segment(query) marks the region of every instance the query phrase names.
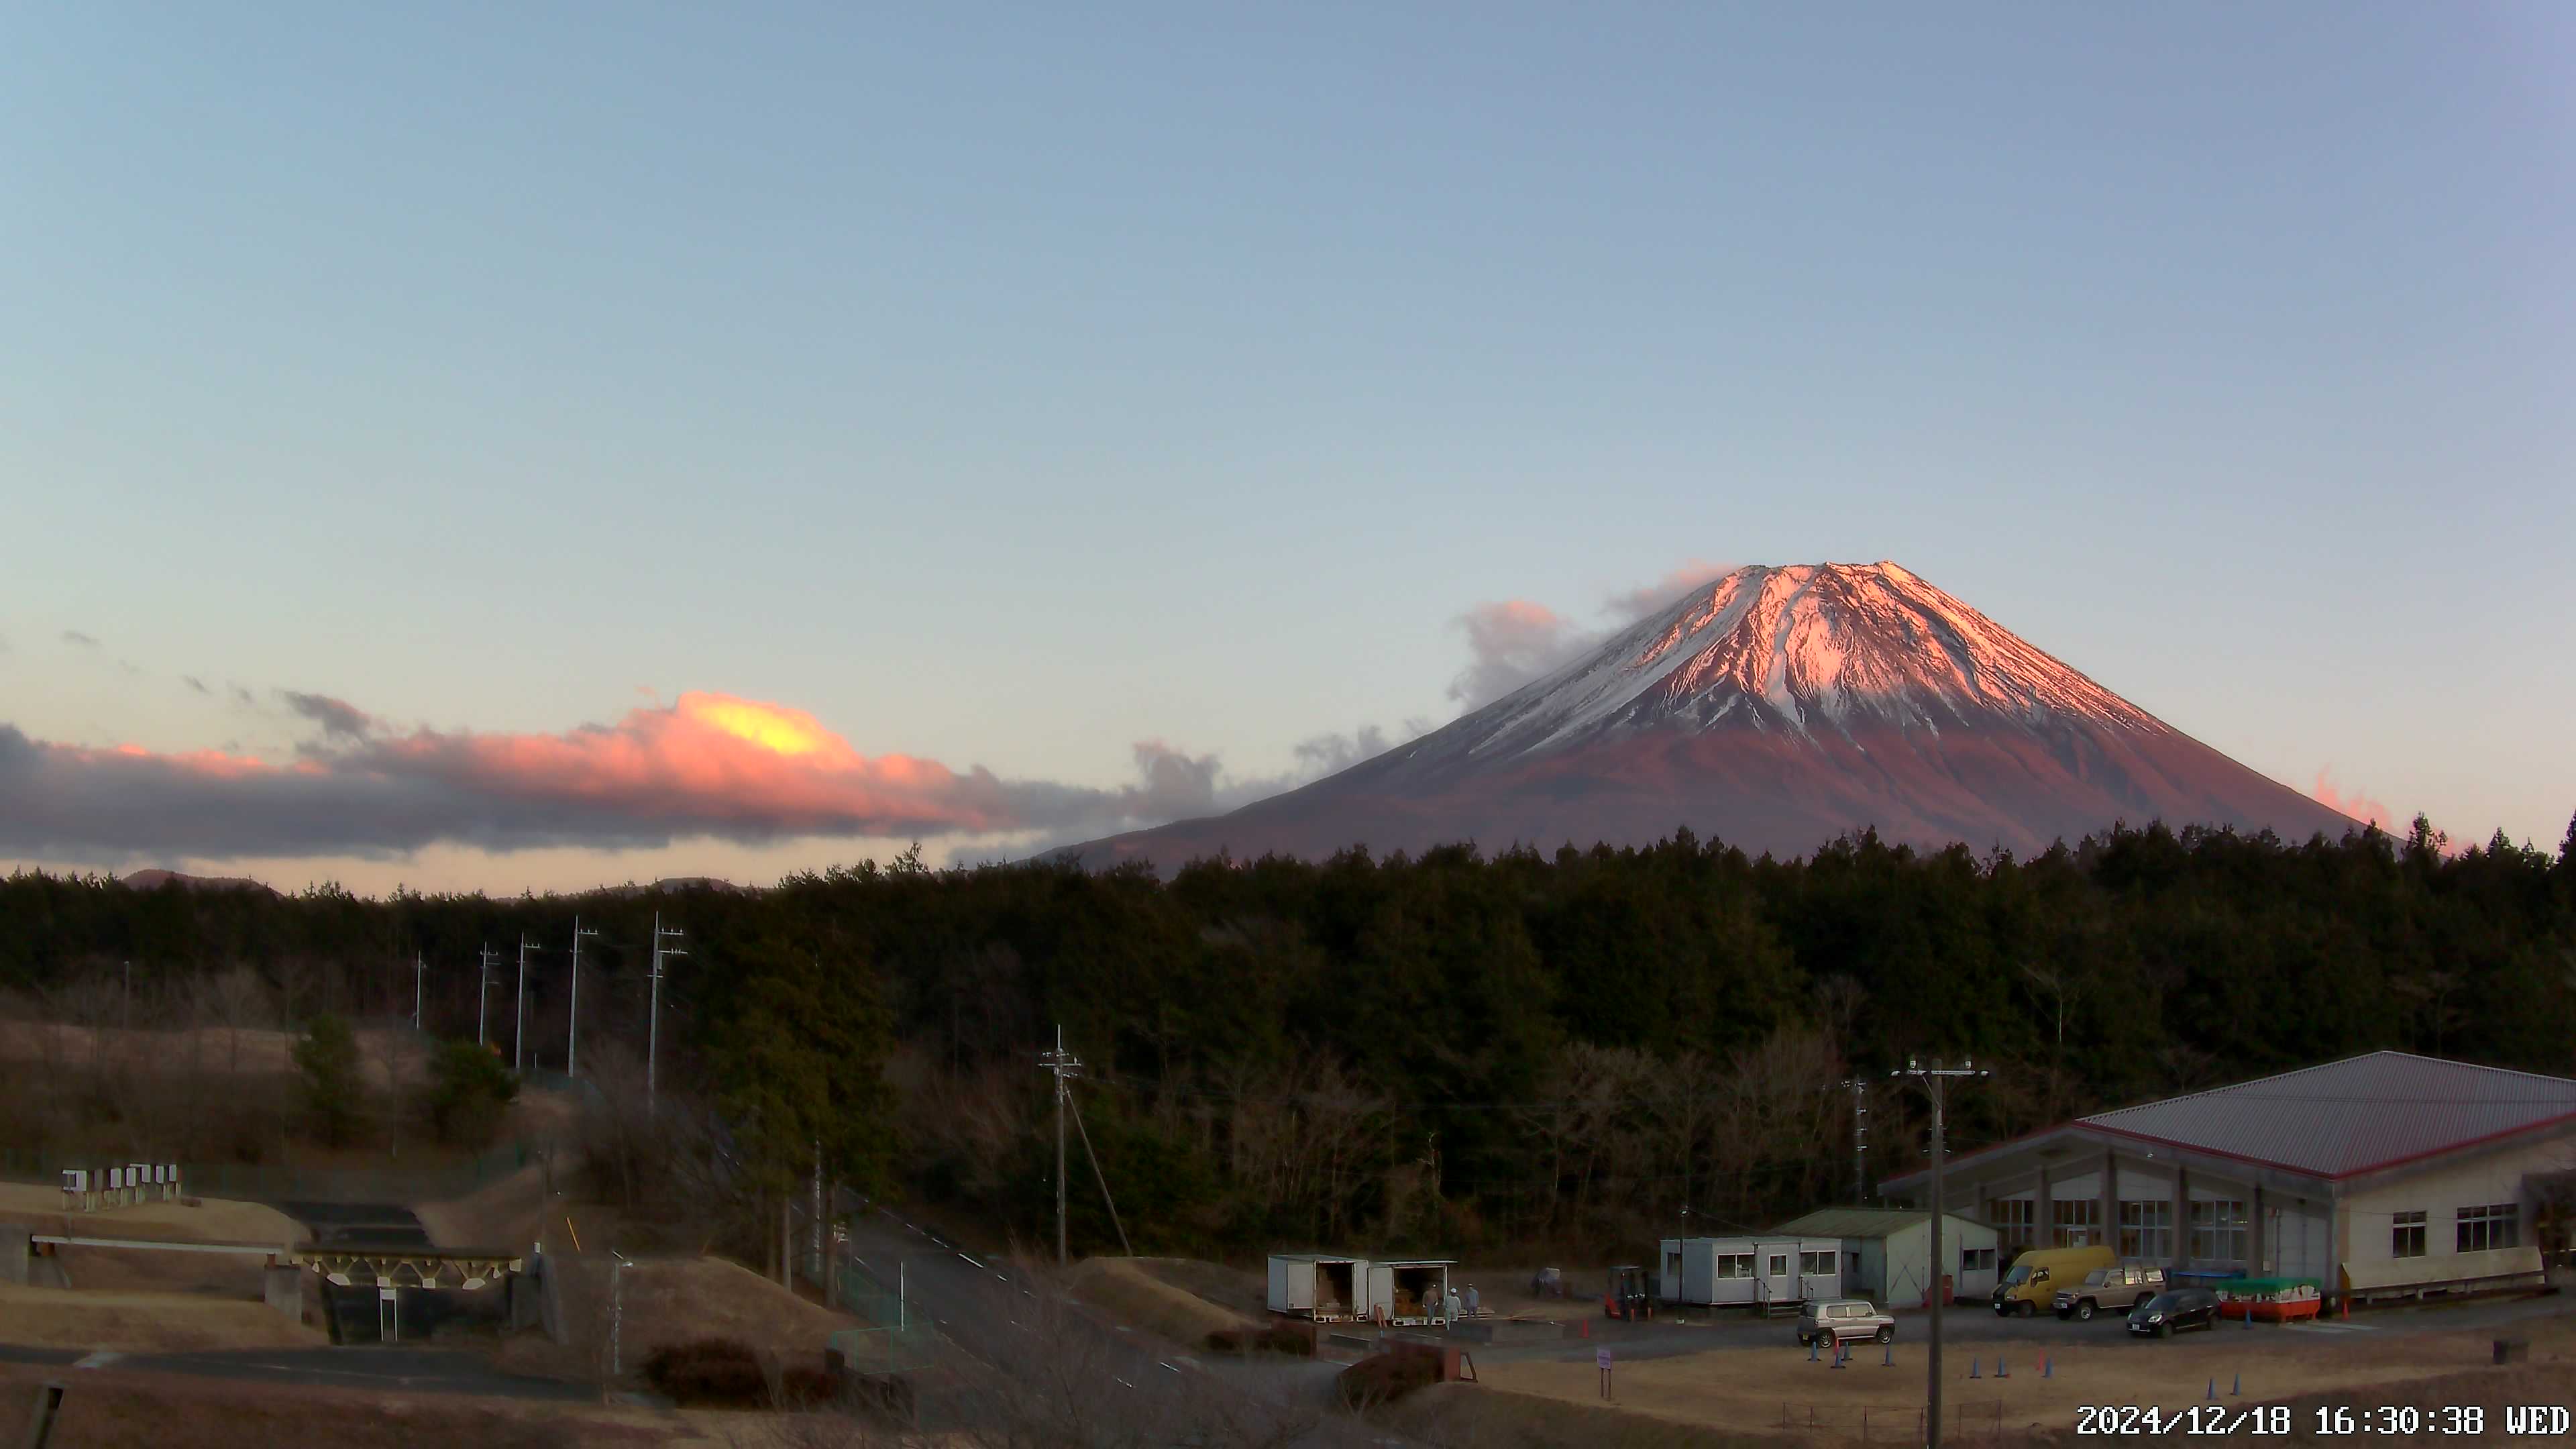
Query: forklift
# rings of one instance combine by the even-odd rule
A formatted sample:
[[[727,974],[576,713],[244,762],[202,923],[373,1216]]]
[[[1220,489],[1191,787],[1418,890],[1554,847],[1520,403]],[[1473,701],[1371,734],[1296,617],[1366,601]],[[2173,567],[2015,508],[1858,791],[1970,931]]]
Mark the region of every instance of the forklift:
[[[1630,1265],[1608,1269],[1608,1288],[1603,1298],[1605,1318],[1627,1321],[1649,1320],[1653,1315],[1652,1292],[1647,1268]]]

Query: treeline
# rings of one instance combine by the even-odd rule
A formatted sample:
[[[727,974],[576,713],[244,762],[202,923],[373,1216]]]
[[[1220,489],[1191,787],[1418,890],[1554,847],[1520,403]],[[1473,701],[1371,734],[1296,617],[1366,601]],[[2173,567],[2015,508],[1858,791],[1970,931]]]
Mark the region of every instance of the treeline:
[[[2556,857],[2497,840],[2454,855],[2421,823],[2408,840],[2363,830],[2336,842],[2130,828],[2032,858],[1889,847],[1868,834],[1786,863],[1681,836],[1650,848],[1506,854],[1201,863],[1170,880],[1049,865],[933,872],[914,856],[795,877],[761,894],[705,888],[519,899],[157,890],[26,873],[0,884],[0,979],[34,1010],[68,999],[105,1014],[99,982],[129,959],[138,982],[256,969],[305,1011],[409,1015],[415,951],[430,963],[424,1015],[446,1035],[473,1035],[476,948],[508,951],[488,1012],[510,1011],[520,934],[546,948],[532,959],[530,1029],[546,1066],[561,1063],[572,918],[603,933],[583,946],[582,1037],[640,1050],[648,1024],[644,964],[654,912],[689,933],[663,984],[663,1082],[760,1121],[764,1174],[784,1194],[803,1140],[833,1131],[831,1171],[983,1212],[1033,1240],[1047,1234],[1053,1199],[1051,1088],[1036,1059],[1058,1026],[1086,1064],[1081,1123],[1140,1251],[1356,1241],[1449,1249],[1634,1237],[1692,1222],[1753,1225],[1853,1194],[1853,1078],[1867,1082],[1870,1180],[1924,1165],[1918,1112],[1885,1078],[1911,1055],[1972,1056],[1996,1073],[1955,1107],[1954,1152],[2105,1107],[2389,1046],[2556,1074],[2576,1072],[2576,824]],[[1076,1146],[1076,1236],[1096,1247],[1116,1240]]]

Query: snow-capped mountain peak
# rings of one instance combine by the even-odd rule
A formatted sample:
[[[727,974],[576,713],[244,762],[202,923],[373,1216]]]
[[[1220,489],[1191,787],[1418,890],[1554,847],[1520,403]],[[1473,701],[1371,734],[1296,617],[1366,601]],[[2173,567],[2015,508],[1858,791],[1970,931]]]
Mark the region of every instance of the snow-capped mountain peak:
[[[2164,732],[2168,727],[1895,562],[1872,564],[1754,565],[1696,588],[1616,635],[1588,656],[1462,720],[1452,745],[1480,757],[1508,756],[1588,740],[1606,731],[1643,727],[1750,728],[1801,735],[1840,730],[1857,719],[1922,729],[2011,722],[2030,728],[2070,717],[2119,730]]]

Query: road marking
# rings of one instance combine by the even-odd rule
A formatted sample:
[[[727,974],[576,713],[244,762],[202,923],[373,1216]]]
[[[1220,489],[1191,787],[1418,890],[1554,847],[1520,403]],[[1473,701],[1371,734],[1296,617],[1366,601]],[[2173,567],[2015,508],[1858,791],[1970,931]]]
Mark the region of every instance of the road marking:
[[[954,1253],[957,1257],[975,1267],[980,1269],[984,1266],[968,1255],[961,1251]]]
[[[123,1352],[101,1350],[91,1353],[74,1363],[72,1367],[76,1369],[94,1369],[104,1367],[122,1359],[126,1356]]]
[[[1158,1366],[1163,1368],[1176,1374],[1180,1373],[1179,1369],[1169,1362],[1158,1361]]]
[[[1133,1390],[1135,1386],[1122,1378],[1118,1378],[1113,1375],[1113,1380],[1122,1386]]]

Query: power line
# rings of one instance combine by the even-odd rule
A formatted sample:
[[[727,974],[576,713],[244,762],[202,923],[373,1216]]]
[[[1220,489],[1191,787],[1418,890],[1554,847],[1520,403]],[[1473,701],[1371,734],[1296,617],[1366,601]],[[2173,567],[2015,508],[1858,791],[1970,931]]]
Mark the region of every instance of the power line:
[[[1974,1068],[1971,1060],[1964,1060],[1959,1068],[1946,1068],[1937,1058],[1928,1069],[1912,1058],[1906,1067],[1889,1074],[1892,1078],[1911,1077],[1926,1093],[1932,1105],[1931,1181],[1929,1262],[1932,1279],[1931,1304],[1928,1331],[1926,1449],[1939,1449],[1941,1432],[1943,1313],[1947,1275],[1943,1256],[1942,1233],[1945,1210],[1943,1191],[1945,1149],[1943,1137],[1947,1081],[1956,1078],[1985,1079],[1992,1073]]]
[[[1065,1120],[1071,1080],[1083,1070],[1081,1061],[1064,1047],[1062,1028],[1058,1023],[1055,1049],[1039,1054],[1041,1068],[1053,1074],[1056,1112],[1056,1173],[1059,1269],[1066,1267],[1069,1259],[1068,1247]]]
[[[577,1075],[577,1045],[581,942],[585,937],[596,938],[602,933],[596,928],[584,929],[577,914],[573,924],[570,975],[570,1018],[568,1026],[566,1069],[567,1078]]]
[[[524,1071],[525,1049],[524,1037],[528,954],[535,945],[524,931],[518,943],[518,970],[515,997],[513,1072]]]
[[[648,1030],[648,1115],[658,1109],[657,1086],[658,1030],[660,987],[663,974],[662,963],[666,957],[686,956],[686,950],[664,945],[666,939],[681,939],[685,934],[680,928],[664,928],[658,910],[654,916],[651,963],[649,974],[651,1000]]]

